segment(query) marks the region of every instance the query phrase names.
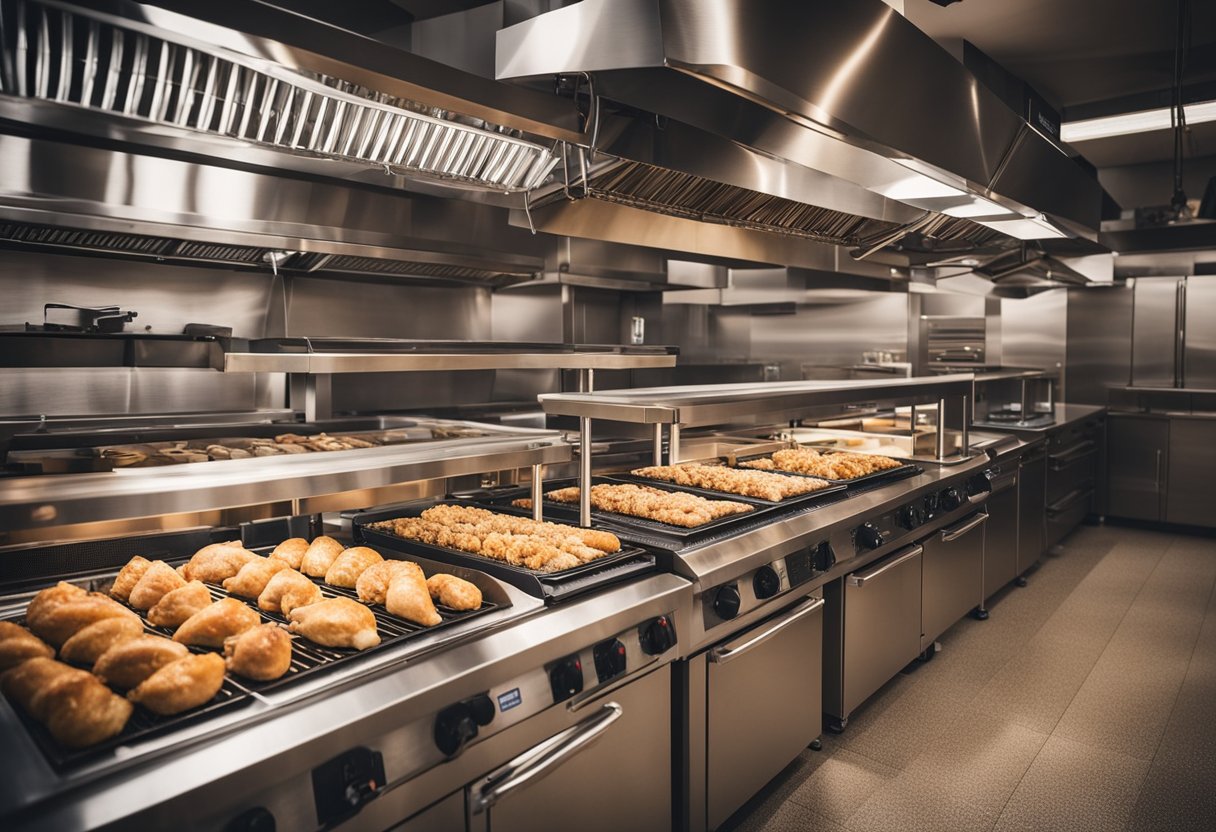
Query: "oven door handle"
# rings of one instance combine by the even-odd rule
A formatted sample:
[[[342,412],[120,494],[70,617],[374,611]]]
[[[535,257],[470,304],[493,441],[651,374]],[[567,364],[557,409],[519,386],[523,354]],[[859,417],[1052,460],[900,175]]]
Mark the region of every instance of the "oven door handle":
[[[950,542],[957,539],[981,525],[987,521],[989,516],[987,513],[980,513],[971,519],[958,526],[947,529],[943,529],[940,533],[943,542]]]
[[[719,647],[709,652],[709,662],[720,664],[724,664],[754,649],[775,636],[783,630],[819,609],[824,605],[824,600],[820,598],[813,598],[793,608],[789,612],[742,644],[734,648]]]
[[[872,571],[852,573],[848,578],[849,583],[853,586],[859,587],[912,558],[922,554],[924,550],[922,545],[914,545],[908,549],[901,555],[897,555],[885,561]]]
[[[623,714],[623,708],[615,702],[608,702],[594,714],[524,752],[495,772],[487,776],[481,785],[474,790],[471,796],[471,807],[473,815],[483,813],[512,793],[543,778],[563,762],[586,749],[606,732]]]

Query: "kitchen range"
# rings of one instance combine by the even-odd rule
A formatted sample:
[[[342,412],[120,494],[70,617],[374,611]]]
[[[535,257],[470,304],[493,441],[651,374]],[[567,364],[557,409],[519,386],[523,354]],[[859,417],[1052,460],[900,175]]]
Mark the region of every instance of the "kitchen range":
[[[0,826],[7,830],[147,829],[712,830],[736,828],[793,762],[859,730],[858,721],[902,673],[914,677],[966,628],[996,617],[1082,525],[1107,518],[1210,527],[1200,494],[1215,401],[1207,277],[1116,273],[1101,232],[1106,194],[1093,169],[1063,151],[1047,112],[1032,123],[987,55],[952,56],[904,16],[904,3],[591,0],[395,0],[359,11],[259,0],[0,0],[0,737]]]

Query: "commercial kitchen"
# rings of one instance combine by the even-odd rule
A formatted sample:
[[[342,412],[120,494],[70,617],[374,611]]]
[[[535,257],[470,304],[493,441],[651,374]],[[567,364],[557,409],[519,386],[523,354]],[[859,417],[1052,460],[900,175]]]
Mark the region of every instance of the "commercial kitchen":
[[[912,0],[385,0],[340,4],[309,0],[0,0],[0,829],[258,830],[1175,830],[1216,828],[1216,496],[1216,4],[1199,2]]]

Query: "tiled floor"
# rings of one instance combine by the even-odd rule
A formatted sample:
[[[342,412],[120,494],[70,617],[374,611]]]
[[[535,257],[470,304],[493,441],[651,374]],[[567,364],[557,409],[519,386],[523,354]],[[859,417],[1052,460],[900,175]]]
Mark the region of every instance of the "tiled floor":
[[[1110,526],[1081,528],[1065,541],[1062,553],[1046,557],[1026,588],[1009,588],[989,603],[989,621],[963,620],[939,639],[944,648],[932,661],[892,681],[852,716],[844,735],[824,734],[822,752],[806,751],[727,823],[726,829],[851,832],[932,830],[1063,831],[1216,830],[1216,540]]]

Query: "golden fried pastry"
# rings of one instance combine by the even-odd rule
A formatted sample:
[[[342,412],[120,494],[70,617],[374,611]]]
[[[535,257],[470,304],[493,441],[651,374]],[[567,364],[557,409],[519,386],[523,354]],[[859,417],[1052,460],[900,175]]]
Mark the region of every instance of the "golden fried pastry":
[[[49,685],[39,697],[39,707],[43,714],[42,719],[57,743],[70,748],[83,748],[91,746],[117,735],[123,730],[133,710],[132,704],[112,691],[91,674],[82,671],[78,674],[63,674]]]
[[[183,645],[161,636],[143,635],[117,643],[100,656],[93,667],[93,672],[105,683],[123,688],[135,687],[154,672],[171,662],[188,654],[188,649]]]
[[[0,621],[0,673],[33,658],[52,658],[55,654],[55,650],[25,628],[8,621]]]
[[[323,578],[330,567],[344,549],[343,545],[331,537],[321,536],[313,540],[302,559],[300,570],[307,575]]]
[[[591,486],[591,505],[598,510],[643,518],[674,526],[693,528],[727,516],[752,512],[753,506],[734,501],[709,499],[690,493],[669,491],[628,483],[624,484],[600,484]],[[579,501],[579,490],[576,486],[548,492],[546,497],[560,502],[575,503]]]
[[[303,558],[309,547],[309,542],[303,538],[290,538],[279,544],[268,557],[286,562],[292,569],[299,570],[301,566]]]
[[[386,595],[385,606],[391,614],[425,626],[433,626],[442,622],[432,600],[427,582],[420,570],[418,572],[410,571],[403,571],[393,577]]]
[[[284,675],[290,667],[292,655],[292,639],[288,632],[277,624],[265,623],[225,640],[224,653],[227,671],[253,680],[266,681],[277,679]]]
[[[203,653],[186,655],[160,668],[127,694],[128,699],[160,715],[172,715],[206,703],[218,693],[223,684],[225,669],[224,659],[216,653]]]
[[[288,616],[293,608],[319,602],[323,596],[319,587],[311,580],[295,570],[287,569],[273,575],[263,591],[258,597],[258,607],[266,611]]]
[[[235,595],[256,599],[261,593],[273,575],[282,570],[291,568],[286,561],[272,558],[260,558],[245,564],[237,574],[223,582],[224,589]]]
[[[829,483],[821,479],[807,478],[796,478],[760,470],[745,470],[718,465],[710,465],[698,463],[683,463],[678,465],[656,466],[637,469],[630,472],[636,476],[717,491],[759,498],[775,502],[791,497],[813,492],[828,487]]]
[[[409,561],[393,560],[389,559],[375,564],[361,573],[356,583],[356,589],[359,599],[366,603],[384,604],[390,583],[394,576],[404,571],[413,571],[422,574],[421,568],[415,563]]]
[[[46,714],[41,709],[41,694],[57,679],[65,675],[78,674],[89,674],[61,662],[49,658],[37,657],[28,660],[4,673],[0,678],[0,689],[12,701],[18,704],[32,716],[40,721]]]
[[[174,634],[173,640],[182,644],[217,648],[222,647],[225,639],[238,634],[257,625],[261,622],[260,616],[246,604],[234,598],[225,598],[202,609],[183,622]]]
[[[111,596],[121,601],[127,601],[132,590],[153,562],[141,556],[135,556],[122,568],[116,577],[110,591]]]
[[[344,550],[333,562],[325,574],[324,581],[330,585],[348,588],[354,588],[360,575],[369,567],[384,560],[382,556],[374,550],[367,547],[359,546]]]
[[[210,591],[201,581],[194,580],[165,594],[147,613],[147,620],[151,625],[168,628],[176,628],[196,613],[211,604],[213,600]]]
[[[473,583],[450,574],[440,573],[434,575],[427,579],[426,584],[431,597],[435,601],[451,609],[463,611],[480,609],[482,602],[482,593]]]
[[[60,651],[60,657],[63,661],[92,666],[103,653],[116,644],[143,635],[145,631],[142,623],[137,618],[117,617],[97,621],[81,629],[65,642]]]
[[[153,561],[130,592],[128,601],[132,607],[141,610],[148,610],[158,602],[165,594],[186,584],[186,580],[164,561]]]
[[[359,650],[367,649],[380,643],[374,615],[369,608],[353,599],[339,597],[322,600],[316,603],[292,609],[290,615],[290,630],[308,639],[322,645],[333,647],[352,647]]]
[[[60,585],[41,591],[30,603],[25,616],[30,630],[53,646],[59,646],[79,630],[92,623],[106,618],[125,617],[139,620],[137,615],[109,597],[98,593],[89,593],[74,587],[69,591],[61,588],[70,585],[62,583]]]
[[[209,583],[219,583],[236,574],[244,564],[259,557],[255,553],[247,551],[238,540],[208,545],[196,552],[184,567],[181,573],[186,580],[198,580]]]
[[[740,464],[745,467],[764,470],[780,470],[832,480],[852,479],[876,472],[901,467],[902,462],[883,455],[865,454],[849,452],[837,452],[822,454],[812,448],[792,448],[778,451],[767,457]]]

